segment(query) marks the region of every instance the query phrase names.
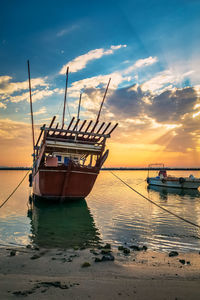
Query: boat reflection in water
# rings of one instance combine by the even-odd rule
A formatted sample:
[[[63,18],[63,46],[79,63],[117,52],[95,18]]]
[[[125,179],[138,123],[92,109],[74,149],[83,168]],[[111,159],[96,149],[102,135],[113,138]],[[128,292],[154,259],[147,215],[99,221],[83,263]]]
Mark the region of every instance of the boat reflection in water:
[[[169,195],[174,196],[178,196],[182,197],[186,196],[190,198],[193,198],[200,197],[200,193],[198,189],[187,189],[171,188],[153,185],[148,185],[150,186],[147,186],[148,193],[149,193],[152,195],[156,193],[156,194],[160,193],[159,194],[160,199],[165,200],[167,200]]]
[[[94,221],[86,202],[85,199],[79,199],[75,201],[65,202],[59,204],[57,203],[50,203],[42,201],[32,200],[32,197],[29,202],[30,202],[32,207],[28,214],[31,220],[31,230],[32,234],[31,237],[32,243],[41,247],[58,247],[69,248],[87,246],[85,247],[98,245],[100,241],[99,233],[95,226]]]

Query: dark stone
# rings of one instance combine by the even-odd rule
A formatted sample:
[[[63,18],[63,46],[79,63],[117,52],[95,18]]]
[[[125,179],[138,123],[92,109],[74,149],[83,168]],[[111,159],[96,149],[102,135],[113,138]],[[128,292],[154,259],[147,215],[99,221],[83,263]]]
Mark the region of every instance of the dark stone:
[[[114,259],[115,259],[113,255],[109,254],[111,255],[104,255],[101,260],[102,261],[114,261]]]
[[[140,250],[139,246],[135,245],[131,245],[130,248],[134,251],[140,251]]]
[[[35,289],[34,288],[31,290],[21,291],[17,291],[13,292],[14,295],[21,296],[28,296],[30,294],[34,293]]]
[[[44,287],[52,286],[58,288],[64,289],[68,289],[69,287],[65,284],[61,284],[61,283],[60,281],[57,281],[53,282],[41,282],[38,286],[38,287],[41,286],[46,286]]]
[[[123,246],[119,246],[118,249],[119,251],[123,251],[124,249],[124,247]]]
[[[115,258],[111,253],[110,255],[110,260],[113,261],[115,260]]]
[[[71,254],[70,256],[71,258],[75,257],[79,257],[79,255],[77,254]]]
[[[91,266],[92,265],[88,262],[84,262],[81,266],[83,268]]]
[[[10,255],[11,256],[15,256],[16,254],[16,250],[11,250]]]
[[[106,244],[103,248],[106,249],[111,249],[111,244],[107,243]]]
[[[86,248],[86,246],[82,246],[78,249],[83,250],[87,249]]]
[[[124,254],[129,254],[130,253],[130,249],[126,248],[124,248],[123,251]]]
[[[95,262],[101,262],[102,260],[100,258],[96,257],[95,258]]]
[[[32,249],[38,251],[40,250],[40,248],[36,246]]]
[[[15,295],[20,296],[26,296],[29,294],[25,291],[16,291],[12,293]]]
[[[185,265],[185,260],[183,259],[179,259],[179,262],[184,265]]]
[[[143,245],[142,250],[147,251],[147,249],[148,249],[146,245]]]
[[[31,257],[29,258],[33,260],[36,259],[37,259],[41,257],[42,256],[36,254]]]
[[[94,255],[99,255],[100,253],[95,251],[95,250],[90,251],[92,250],[89,251]]]
[[[66,258],[61,258],[61,260],[64,264],[67,260]]]
[[[73,261],[71,257],[70,257],[66,260],[68,262],[72,262]]]
[[[172,251],[169,253],[169,257],[174,257],[179,255],[180,254],[176,251]]]
[[[29,244],[27,245],[26,246],[27,249],[31,249],[31,245]]]
[[[190,261],[187,261],[187,265],[191,265]]]
[[[102,249],[101,252],[101,254],[109,254],[110,253],[110,249]]]

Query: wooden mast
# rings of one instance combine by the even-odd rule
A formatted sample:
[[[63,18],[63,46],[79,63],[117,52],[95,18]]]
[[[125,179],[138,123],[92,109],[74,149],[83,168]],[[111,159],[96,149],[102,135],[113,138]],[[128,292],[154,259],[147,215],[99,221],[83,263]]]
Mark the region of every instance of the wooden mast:
[[[77,121],[79,119],[80,109],[81,101],[82,93],[80,93],[79,103],[77,117]]]
[[[33,112],[32,106],[32,102],[31,87],[30,72],[29,60],[27,61],[28,67],[28,72],[29,84],[29,88],[30,102],[31,118],[32,127],[32,131],[33,147],[33,160],[35,160],[35,143],[34,128]]]
[[[111,79],[110,77],[106,88],[102,102],[99,110],[96,122],[98,122],[100,117],[102,107],[105,100],[105,99],[108,89]]]
[[[63,114],[62,125],[62,129],[64,126],[65,112],[66,102],[67,92],[68,78],[69,67],[67,67],[66,76],[66,83],[65,90],[64,101]]]

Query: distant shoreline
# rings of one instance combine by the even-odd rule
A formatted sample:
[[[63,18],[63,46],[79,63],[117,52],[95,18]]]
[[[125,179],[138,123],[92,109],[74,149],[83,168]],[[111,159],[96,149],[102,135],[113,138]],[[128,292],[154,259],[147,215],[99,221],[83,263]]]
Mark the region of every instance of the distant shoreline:
[[[100,170],[105,171],[109,170],[112,171],[134,171],[151,170],[158,170],[161,168],[157,168],[139,167],[128,167],[130,168],[122,167],[105,168],[107,167],[103,168]],[[200,167],[195,168],[193,167],[189,168],[183,167],[168,167],[164,168],[167,170],[182,171],[199,171],[200,169]],[[31,168],[27,167],[0,167],[0,171],[3,170],[31,170]]]

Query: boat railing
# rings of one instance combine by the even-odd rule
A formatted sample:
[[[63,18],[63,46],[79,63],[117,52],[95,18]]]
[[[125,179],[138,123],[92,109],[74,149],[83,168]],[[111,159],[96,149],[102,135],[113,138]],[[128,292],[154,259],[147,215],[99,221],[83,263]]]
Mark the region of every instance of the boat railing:
[[[44,132],[47,132],[49,136],[51,136],[50,132],[55,132],[54,137],[56,136],[56,133],[59,134],[63,133],[63,137],[65,132],[65,136],[67,137],[67,134],[71,134],[68,136],[74,135],[78,135],[76,136],[80,135],[90,137],[100,137],[109,138],[110,136],[110,134],[103,134],[91,132],[87,132],[83,131],[62,129],[50,128],[44,128]]]
[[[75,153],[77,153],[77,151],[81,151],[83,153],[87,152],[85,153],[91,152],[100,153],[104,147],[104,145],[102,144],[97,144],[97,145],[86,143],[77,143],[62,141],[52,140],[46,139],[45,143],[47,152],[48,150],[52,150],[59,149],[62,153],[62,150],[67,149],[72,151]]]
[[[51,136],[50,134],[46,139],[49,140],[54,141],[58,141],[71,143],[82,144],[98,145],[102,145],[104,143],[104,139],[86,139],[73,136],[69,138],[65,137],[62,137],[61,135],[54,137],[56,136],[52,137]]]
[[[86,126],[87,120],[84,120],[78,130],[78,126],[80,119],[75,122],[74,126],[72,126],[75,119],[74,116],[72,119],[66,130],[62,127],[58,129],[58,124],[54,127],[52,127],[55,120],[54,116],[48,128],[45,123],[41,128],[41,132],[35,145],[35,150],[39,151],[39,143],[43,135],[43,141],[47,139],[57,141],[78,143],[102,146],[104,146],[107,138],[110,138],[111,134],[117,126],[118,124],[117,122],[110,130],[111,122],[109,122],[106,126],[105,122],[101,123],[100,125],[98,121],[96,121],[91,129],[92,121],[88,122],[87,126]],[[85,126],[87,127],[84,129]]]

